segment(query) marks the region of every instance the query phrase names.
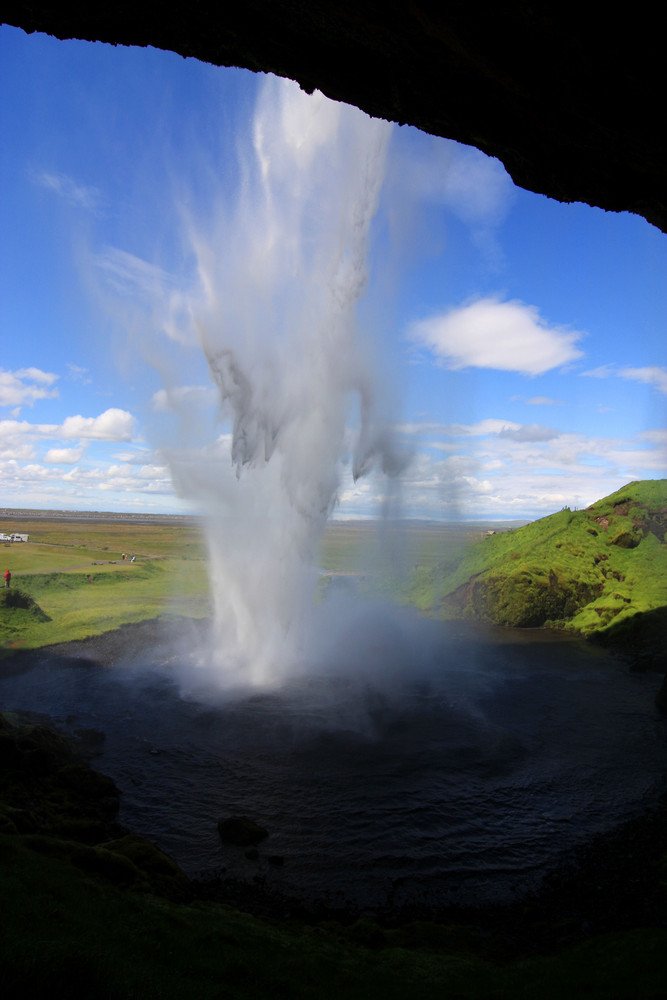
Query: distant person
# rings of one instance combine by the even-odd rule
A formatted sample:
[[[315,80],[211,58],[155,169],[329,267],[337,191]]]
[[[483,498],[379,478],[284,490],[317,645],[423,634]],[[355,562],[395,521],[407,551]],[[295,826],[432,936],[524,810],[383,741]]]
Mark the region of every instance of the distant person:
[[[11,573],[8,568],[4,573],[5,587],[6,588],[10,588],[11,578]]]

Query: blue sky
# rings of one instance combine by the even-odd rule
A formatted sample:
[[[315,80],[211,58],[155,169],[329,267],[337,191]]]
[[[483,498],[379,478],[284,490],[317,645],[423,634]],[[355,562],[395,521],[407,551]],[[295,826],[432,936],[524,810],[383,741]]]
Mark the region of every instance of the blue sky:
[[[213,446],[230,449],[231,422],[196,333],[222,315],[230,323],[258,294],[242,275],[257,265],[244,229],[267,224],[253,214],[247,186],[259,140],[255,104],[267,86],[265,76],[207,66],[169,53],[56,40],[3,26],[0,30],[0,241],[1,356],[0,361],[0,505],[10,507],[177,512],[197,509],[197,498],[184,482],[190,454],[206,462]],[[374,442],[392,439],[392,481],[376,466],[354,482],[352,457],[336,466],[337,516],[375,516],[389,504],[408,517],[485,519],[534,518],[568,506],[584,506],[635,478],[667,477],[667,237],[638,217],[553,201],[515,188],[501,164],[465,147],[396,125],[379,132],[381,189],[367,241],[367,283],[356,309],[355,373],[341,397],[372,381]],[[284,370],[277,366],[273,333],[263,330],[256,356],[238,346],[251,369],[261,363],[281,385],[276,404],[284,415],[302,390],[287,372],[301,366],[306,340]],[[332,172],[319,191],[323,220],[311,208],[299,219],[298,236],[307,241],[338,224],[325,203],[339,182]],[[272,303],[297,302],[299,282],[319,280],[315,270],[295,268]],[[357,142],[355,130],[342,133],[341,185],[352,183]],[[271,215],[287,259],[294,209]],[[235,285],[207,287],[219,259],[231,259]],[[351,400],[343,439],[360,438],[359,401]],[[274,197],[290,200],[295,179],[286,168]],[[298,131],[303,99],[297,94],[286,99]],[[209,290],[208,311],[199,312],[202,288]],[[276,160],[275,136],[267,135],[265,147]],[[210,302],[235,298],[213,313]]]

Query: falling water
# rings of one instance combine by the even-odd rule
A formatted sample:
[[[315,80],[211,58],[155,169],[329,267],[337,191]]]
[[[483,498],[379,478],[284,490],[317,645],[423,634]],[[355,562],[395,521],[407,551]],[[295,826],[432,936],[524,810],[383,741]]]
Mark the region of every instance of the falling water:
[[[224,679],[260,685],[274,684],[299,661],[316,585],[318,544],[337,499],[342,461],[350,461],[355,479],[377,466],[390,473],[398,468],[387,430],[377,418],[375,383],[355,325],[355,308],[367,281],[366,261],[369,232],[382,184],[390,126],[315,93],[309,97],[288,81],[268,77],[260,94],[253,123],[252,148],[243,161],[243,177],[234,212],[205,236],[198,232],[191,236],[198,264],[198,295],[189,310],[218,395],[223,433],[198,459],[170,456],[177,488],[205,511],[215,612],[212,648],[207,653]]]

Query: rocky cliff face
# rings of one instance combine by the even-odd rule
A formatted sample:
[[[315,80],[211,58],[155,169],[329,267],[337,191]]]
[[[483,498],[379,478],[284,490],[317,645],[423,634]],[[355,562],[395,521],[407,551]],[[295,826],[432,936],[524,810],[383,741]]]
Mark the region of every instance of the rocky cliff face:
[[[619,13],[562,2],[485,4],[463,3],[434,4],[426,0],[380,4],[373,0],[252,0],[240,5],[196,4],[157,8],[150,0],[83,7],[73,0],[56,4],[10,0],[3,5],[2,18],[8,24],[61,37],[165,48],[215,64],[270,71],[293,78],[308,90],[318,88],[332,98],[355,104],[371,114],[471,144],[501,159],[517,184],[564,201],[582,201],[608,209],[636,212],[667,232],[664,130],[655,118],[655,96],[663,90],[662,32],[647,14],[619,8]]]

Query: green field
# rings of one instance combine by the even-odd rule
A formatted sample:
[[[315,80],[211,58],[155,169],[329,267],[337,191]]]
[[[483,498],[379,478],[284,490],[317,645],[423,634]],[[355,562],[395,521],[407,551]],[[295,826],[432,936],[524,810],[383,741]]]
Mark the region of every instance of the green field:
[[[2,543],[0,576],[8,567],[13,575],[10,591],[0,590],[0,642],[5,650],[32,648],[97,635],[126,624],[164,617],[182,616],[202,619],[211,613],[205,541],[196,520],[157,518],[150,524],[118,519],[105,521],[82,515],[59,519],[0,519],[0,533],[29,533],[27,543]],[[332,522],[321,543],[320,564],[323,571],[321,590],[336,576],[358,577],[365,591],[405,601],[409,579],[417,567],[431,568],[453,551],[459,552],[469,538],[481,538],[481,530],[434,525],[380,526],[374,522]]]
[[[667,604],[667,479],[632,483],[583,511],[566,509],[521,527],[461,525],[357,521],[330,523],[321,542],[319,595],[345,577],[353,578],[359,593],[410,605],[437,618],[461,618],[514,627],[547,627],[571,630],[609,643],[636,647],[638,628],[644,638],[650,633],[652,649],[664,633]],[[11,590],[0,590],[0,643],[4,650],[33,648],[100,634],[126,624],[164,617],[206,618],[211,610],[205,543],[197,519],[156,517],[151,521],[124,516],[71,515],[54,520],[15,513],[12,519],[0,520],[0,531],[29,533],[28,543],[3,543],[4,567],[13,573]]]
[[[11,588],[0,592],[0,641],[5,649],[37,647],[99,634],[125,624],[166,616],[205,617],[210,611],[205,545],[197,524],[166,520],[152,524],[104,522],[90,519],[51,521],[45,519],[0,521],[0,533],[20,532],[30,534],[28,543],[3,543],[0,558],[4,558],[0,575],[9,567],[12,574]]]

